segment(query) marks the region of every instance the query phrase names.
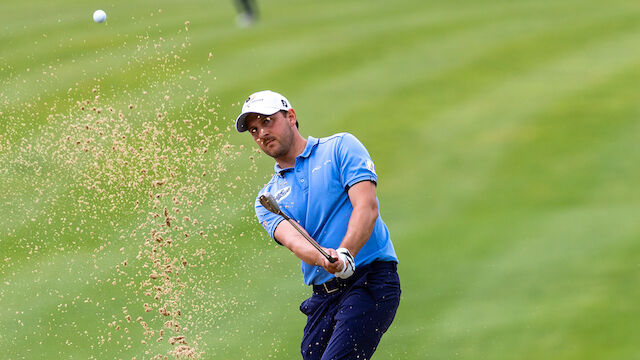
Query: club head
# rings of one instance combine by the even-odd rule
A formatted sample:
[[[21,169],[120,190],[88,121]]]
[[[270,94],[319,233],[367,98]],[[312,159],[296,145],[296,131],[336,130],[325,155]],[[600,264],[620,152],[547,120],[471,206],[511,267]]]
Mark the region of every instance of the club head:
[[[266,193],[262,195],[259,198],[260,203],[269,211],[275,214],[281,215],[281,211],[279,206],[274,197],[270,193]]]

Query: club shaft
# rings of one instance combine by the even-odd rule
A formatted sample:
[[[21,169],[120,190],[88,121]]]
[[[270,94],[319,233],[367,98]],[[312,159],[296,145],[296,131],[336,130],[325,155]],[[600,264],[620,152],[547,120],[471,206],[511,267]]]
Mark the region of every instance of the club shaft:
[[[307,240],[308,240],[310,244],[314,246],[328,261],[332,263],[336,261],[338,260],[332,257],[324,251],[324,250],[316,241],[306,234],[302,228],[294,221],[287,216],[283,214],[283,215],[288,222]]]

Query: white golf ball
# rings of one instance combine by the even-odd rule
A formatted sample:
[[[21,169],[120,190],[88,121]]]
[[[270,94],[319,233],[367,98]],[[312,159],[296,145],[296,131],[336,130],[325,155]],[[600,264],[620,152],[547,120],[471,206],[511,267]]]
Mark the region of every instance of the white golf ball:
[[[93,14],[93,18],[96,23],[101,23],[105,21],[106,21],[107,16],[104,10],[96,10]]]

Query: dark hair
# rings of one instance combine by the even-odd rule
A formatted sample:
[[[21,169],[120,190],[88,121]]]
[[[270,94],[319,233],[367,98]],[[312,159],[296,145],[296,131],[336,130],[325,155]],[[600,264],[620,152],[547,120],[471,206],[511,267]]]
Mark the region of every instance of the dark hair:
[[[280,110],[280,113],[284,116],[286,117],[288,113],[288,110]],[[296,127],[299,128],[299,125],[297,120],[296,123]]]

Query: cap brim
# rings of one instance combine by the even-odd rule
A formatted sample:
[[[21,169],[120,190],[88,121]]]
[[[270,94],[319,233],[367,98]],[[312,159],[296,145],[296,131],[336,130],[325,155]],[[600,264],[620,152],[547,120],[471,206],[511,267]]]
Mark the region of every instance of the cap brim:
[[[281,110],[281,109],[277,108],[269,107],[268,108],[256,109],[252,109],[244,112],[237,117],[235,125],[236,125],[236,129],[239,133],[247,131],[246,118],[249,114],[254,113],[264,115],[272,115]]]

